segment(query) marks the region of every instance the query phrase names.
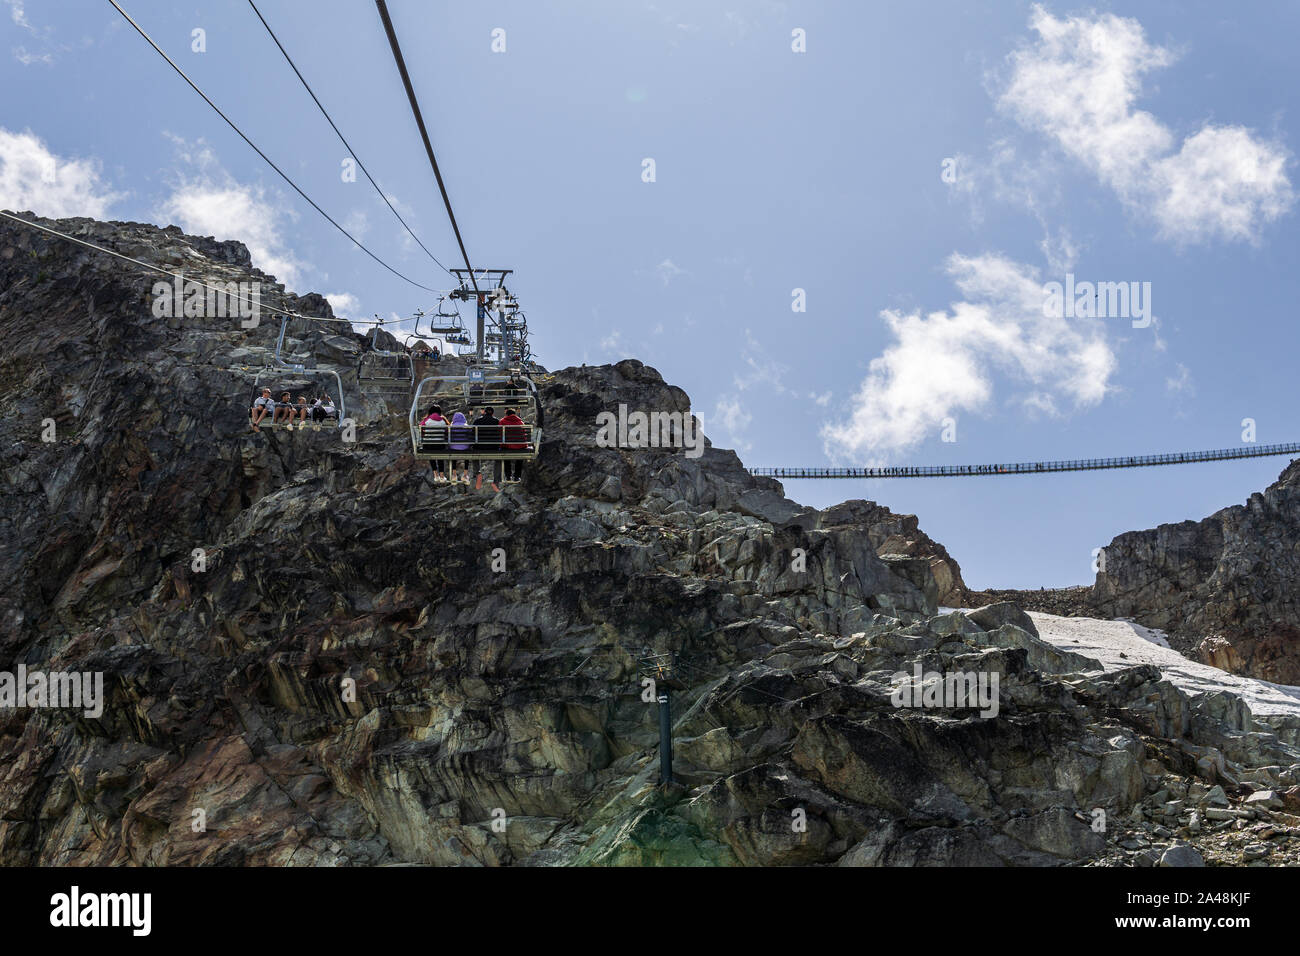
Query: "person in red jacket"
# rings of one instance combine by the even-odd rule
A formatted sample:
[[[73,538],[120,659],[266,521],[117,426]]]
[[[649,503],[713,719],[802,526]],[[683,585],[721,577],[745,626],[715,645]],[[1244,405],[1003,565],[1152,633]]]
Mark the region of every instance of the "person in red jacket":
[[[513,408],[506,408],[506,414],[499,420],[503,433],[503,448],[509,451],[523,451],[529,447],[529,440],[525,424]],[[521,479],[523,461],[518,459],[507,459],[505,463],[505,483],[518,483]]]

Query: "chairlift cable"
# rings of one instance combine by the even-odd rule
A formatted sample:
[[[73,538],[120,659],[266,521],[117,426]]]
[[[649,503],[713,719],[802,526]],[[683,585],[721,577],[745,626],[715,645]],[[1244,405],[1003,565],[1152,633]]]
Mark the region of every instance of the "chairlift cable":
[[[384,0],[376,0],[376,6],[383,22],[393,55],[406,91],[410,106],[420,133],[454,232],[476,296],[480,295],[475,275],[469,259],[431,143],[408,72],[393,25]]]
[[[249,0],[250,5],[281,53],[351,156],[388,207],[407,232],[434,263],[450,275],[450,270],[437,259],[412,230],[377,183],[336,124],[281,43],[278,37],[255,4],[254,0]]]
[[[408,277],[387,263],[357,239],[318,205],[235,124],[143,30],[115,0],[107,0],[130,24],[216,113],[269,165],[305,200],[332,225],[364,252],[386,269],[408,283],[429,292],[438,292]]]
[[[229,290],[211,286],[199,280],[188,278],[182,273],[177,273],[126,255],[92,242],[75,237],[32,221],[23,219],[0,209],[0,215],[10,220],[42,231],[63,239],[134,264],[169,277],[181,279],[188,283],[192,282],[206,290],[229,295]],[[259,301],[260,307],[283,316],[311,321],[326,322],[332,321],[348,323],[346,319],[330,319],[293,313]],[[240,302],[246,301],[242,295],[236,295]]]

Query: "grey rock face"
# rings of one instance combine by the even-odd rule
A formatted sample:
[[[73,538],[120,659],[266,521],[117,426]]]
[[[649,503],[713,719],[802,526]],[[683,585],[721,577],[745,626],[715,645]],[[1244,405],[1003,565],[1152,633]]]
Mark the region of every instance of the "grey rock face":
[[[1201,867],[1205,865],[1202,856],[1191,846],[1187,844],[1177,844],[1164,851],[1159,860],[1159,867]]]
[[[855,499],[824,509],[819,520],[822,526],[851,525],[867,528],[878,554],[893,554],[927,559],[937,590],[937,600],[941,606],[961,607],[966,590],[959,565],[941,544],[932,540],[919,528],[917,516],[895,514],[886,507],[873,502]]]
[[[1249,815],[1249,845],[1274,846],[1297,820],[1273,805],[1240,809],[1247,772],[1277,787],[1300,781],[1300,755],[1278,735],[1245,728],[1239,708],[1194,704],[1149,666],[1108,674],[1040,640],[1013,605],[940,616],[934,549],[915,532],[915,520],[860,501],[817,512],[786,500],[778,483],[750,476],[732,451],[601,447],[594,417],[618,406],[690,413],[689,397],[636,360],[539,376],[547,412],[544,452],[520,484],[493,494],[439,484],[410,455],[403,410],[357,400],[357,442],[347,443],[333,430],[250,434],[238,365],[270,354],[279,326],[244,330],[226,319],[153,317],[148,298],[152,275],[13,226],[0,227],[0,451],[6,499],[0,531],[0,669],[102,672],[106,701],[100,718],[49,706],[0,710],[0,864],[348,865],[404,862],[489,865],[1046,865],[1153,860],[1201,791],[1222,783],[1226,810]],[[232,278],[248,277],[244,248],[147,226],[74,220],[59,226],[151,260]],[[658,725],[637,665],[645,651],[675,654],[676,788],[656,789]],[[347,373],[355,338],[301,323],[288,347]],[[968,677],[995,693],[996,716],[948,693]],[[294,297],[265,276],[269,303],[329,315],[320,297]],[[1229,840],[1207,813],[1199,846]],[[56,441],[40,441],[44,418],[55,420]]]
[[[1300,462],[1293,462],[1265,492],[1253,494],[1245,505],[1228,507],[1199,522],[1188,521],[1120,535],[1105,548],[1105,570],[1098,573],[1089,603],[1098,616],[1130,617],[1147,626],[1163,629],[1190,645],[1201,660],[1226,670],[1286,684],[1300,684],[1300,549]]]
[[[1012,625],[1037,637],[1038,631],[1030,616],[1019,607],[1009,602],[1000,602],[965,612],[968,618],[986,630],[995,630],[1004,625]]]

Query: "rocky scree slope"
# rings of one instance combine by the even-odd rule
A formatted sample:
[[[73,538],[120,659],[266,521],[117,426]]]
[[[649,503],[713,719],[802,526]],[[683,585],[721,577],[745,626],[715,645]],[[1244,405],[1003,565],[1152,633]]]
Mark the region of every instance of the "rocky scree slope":
[[[1127,819],[1142,801],[1221,784],[1240,802],[1262,781],[1282,789],[1276,803],[1240,811],[1267,824],[1282,859],[1300,833],[1286,799],[1300,765],[1289,718],[1260,721],[1230,702],[1186,697],[1149,666],[1109,674],[1036,638],[1030,619],[1009,604],[940,616],[932,555],[877,554],[898,529],[870,502],[816,511],[788,501],[775,481],[750,477],[733,453],[709,447],[698,460],[669,449],[623,450],[596,446],[594,416],[623,402],[633,408],[690,411],[687,395],[638,362],[562,370],[545,380],[546,446],[522,484],[491,495],[431,483],[388,408],[357,403],[358,441],[345,444],[336,431],[248,433],[245,380],[228,367],[266,358],[279,326],[243,330],[228,319],[153,318],[146,271],[14,225],[0,227],[0,429],[6,508],[0,519],[0,669],[102,671],[108,699],[100,719],[58,709],[0,710],[0,864],[955,864],[1147,861],[1089,825],[1096,807]],[[143,259],[205,277],[254,275],[245,248],[139,224],[62,220],[56,226]],[[918,666],[1000,674],[1000,715],[985,721],[966,709],[902,710],[891,705],[893,673]],[[677,654],[683,682],[674,714],[679,788],[655,789],[657,715],[642,699],[636,659],[647,650]],[[293,328],[288,350],[344,370],[356,362],[355,336]],[[329,316],[326,302],[264,289],[272,305]],[[42,419],[55,418],[58,441],[39,441]],[[1211,840],[1205,829],[1170,839]]]

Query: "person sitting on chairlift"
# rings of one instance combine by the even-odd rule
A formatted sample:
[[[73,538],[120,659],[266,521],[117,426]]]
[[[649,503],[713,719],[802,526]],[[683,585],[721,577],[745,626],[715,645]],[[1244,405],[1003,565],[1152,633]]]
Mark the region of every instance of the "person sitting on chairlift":
[[[523,420],[516,414],[516,410],[508,407],[505,414],[500,421],[503,433],[503,447],[508,451],[523,451],[529,447],[527,435]],[[522,468],[522,460],[516,459],[507,459],[505,463],[505,475],[504,479],[506,483],[517,483],[521,480]]]
[[[305,428],[310,408],[307,403],[307,399],[306,395],[300,395],[296,406],[294,407],[293,412],[297,419],[300,429]]]
[[[266,415],[272,413],[275,407],[275,403],[271,396],[271,391],[270,387],[263,387],[261,396],[256,398],[250,411],[252,431],[260,432],[259,424]]]
[[[287,391],[282,393],[280,400],[276,403],[276,407],[273,417],[273,424],[282,420],[287,424],[292,424],[294,413],[294,407],[292,403],[291,394]]]
[[[337,410],[328,394],[322,394],[315,402],[311,410],[311,415],[314,420],[319,422],[331,418],[337,418]]]
[[[473,430],[469,427],[464,413],[459,411],[454,413],[451,424],[449,449],[454,452],[468,452],[473,435]],[[450,462],[453,482],[462,482],[468,484],[470,480],[468,468],[468,462],[464,459],[455,459]],[[456,476],[457,471],[461,471],[461,477]]]
[[[481,416],[472,422],[475,430],[475,449],[497,451],[501,446],[501,430],[500,425],[490,406],[481,409]],[[495,487],[501,481],[501,461],[493,461],[492,483]],[[481,468],[485,461],[477,460],[471,470],[480,474],[476,487],[481,487]]]
[[[431,435],[432,443],[440,444],[446,440],[447,432],[447,421],[443,416],[439,405],[435,404],[430,407],[428,414],[420,420],[419,424],[422,428],[427,425],[442,426],[441,431]],[[432,460],[431,464],[435,483],[443,483],[448,481],[446,470],[446,462],[439,460]],[[441,434],[442,440],[438,439],[436,434]]]

